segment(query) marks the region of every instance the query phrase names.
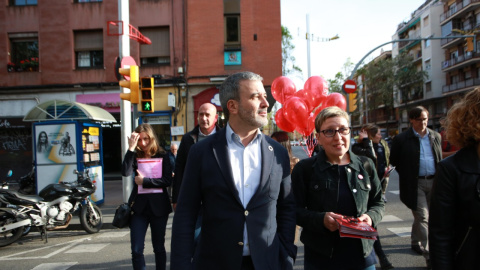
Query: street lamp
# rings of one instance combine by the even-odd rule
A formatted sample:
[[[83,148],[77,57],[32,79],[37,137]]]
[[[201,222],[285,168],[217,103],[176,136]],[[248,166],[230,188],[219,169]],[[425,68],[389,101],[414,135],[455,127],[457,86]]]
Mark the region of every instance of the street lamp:
[[[310,39],[309,20],[309,14],[306,14],[306,21],[307,31],[306,35],[307,43],[307,60],[308,74],[308,78],[312,77],[311,76],[311,72],[310,53],[310,43],[311,37]],[[338,34],[333,37],[329,38],[322,38],[317,41],[326,42],[334,40],[339,39],[339,38]]]

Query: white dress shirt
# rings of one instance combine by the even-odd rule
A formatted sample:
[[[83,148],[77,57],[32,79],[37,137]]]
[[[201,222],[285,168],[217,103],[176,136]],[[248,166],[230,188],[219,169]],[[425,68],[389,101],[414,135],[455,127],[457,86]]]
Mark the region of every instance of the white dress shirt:
[[[226,136],[230,161],[235,185],[238,191],[240,199],[245,209],[256,191],[260,183],[262,158],[261,153],[261,133],[258,129],[256,135],[250,143],[246,146],[243,145],[238,135],[234,133],[229,124],[227,124],[226,131]],[[248,235],[246,223],[244,225],[243,256],[249,256],[250,252],[248,244]]]

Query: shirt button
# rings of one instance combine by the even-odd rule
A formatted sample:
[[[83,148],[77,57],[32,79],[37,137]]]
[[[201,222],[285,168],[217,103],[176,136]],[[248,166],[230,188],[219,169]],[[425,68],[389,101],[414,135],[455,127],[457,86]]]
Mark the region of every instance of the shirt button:
[[[245,244],[243,242],[239,242],[237,243],[239,246],[243,246]]]
[[[351,169],[349,168],[346,169],[348,170],[346,171],[351,172]]]
[[[244,214],[246,216],[248,216],[249,212],[247,211],[245,211]]]
[[[248,188],[249,186],[249,184],[245,184],[245,187]]]

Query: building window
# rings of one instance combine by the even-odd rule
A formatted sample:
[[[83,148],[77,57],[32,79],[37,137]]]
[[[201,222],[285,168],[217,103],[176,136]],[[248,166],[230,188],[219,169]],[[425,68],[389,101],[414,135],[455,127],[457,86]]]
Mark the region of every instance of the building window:
[[[227,45],[231,45],[235,44],[239,45],[240,43],[240,26],[239,19],[240,19],[238,15],[226,15],[225,18],[225,42]]]
[[[10,44],[11,48],[10,55],[10,61],[7,65],[8,71],[38,71],[39,61],[38,33],[17,33],[15,34],[9,34]]]
[[[471,70],[467,70],[469,71],[465,71],[464,76],[465,80],[468,80],[472,78],[472,74]]]
[[[431,68],[431,61],[430,60],[426,60],[425,63],[425,70],[430,70]]]
[[[150,39],[152,43],[151,45],[147,45],[143,44],[140,47],[140,60],[142,65],[170,65],[170,38],[169,27],[155,27],[153,28],[139,28],[141,34]]]
[[[426,86],[425,89],[426,87],[426,92],[431,92],[432,89],[431,82],[428,82],[424,85]]]
[[[224,40],[226,48],[239,48],[241,43],[240,18],[240,0],[224,0]]]
[[[102,30],[90,30],[88,31],[75,31],[74,35],[76,63],[76,68],[84,69],[93,68],[104,68],[103,53],[103,34]]]
[[[431,46],[431,40],[425,40],[425,44],[424,42],[425,46],[425,48],[427,48]]]
[[[9,3],[10,6],[24,6],[33,5],[37,5],[38,0],[10,0]]]
[[[429,16],[427,16],[423,18],[423,27],[425,27],[429,25]]]

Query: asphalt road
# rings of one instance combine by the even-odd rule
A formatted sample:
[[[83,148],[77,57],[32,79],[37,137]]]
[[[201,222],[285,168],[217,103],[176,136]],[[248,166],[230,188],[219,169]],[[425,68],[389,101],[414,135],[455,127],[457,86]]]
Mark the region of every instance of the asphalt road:
[[[77,226],[71,226],[69,230],[49,232],[48,244],[41,240],[38,232],[34,231],[17,242],[9,246],[0,248],[0,268],[12,270],[19,269],[32,269],[36,270],[43,269],[67,270],[82,269],[131,269],[129,233],[129,229],[113,229],[109,223],[113,216],[114,207],[110,205],[101,206],[107,227],[96,234],[88,234]],[[391,176],[388,190],[385,216],[378,228],[385,252],[396,269],[414,270],[419,269],[426,269],[423,257],[415,254],[410,248],[410,234],[413,218],[411,212],[400,202],[398,194],[398,175],[394,172]],[[148,269],[154,269],[154,256],[148,231],[145,249],[145,255]],[[121,181],[108,181],[110,190],[116,190],[114,195],[106,192],[106,202],[112,201],[109,197],[122,197],[115,194],[121,191]],[[301,242],[296,242],[299,248],[296,263],[294,269],[303,269],[303,246]],[[173,215],[171,214],[166,234],[167,259],[170,255],[171,223]],[[293,149],[295,155],[301,158],[307,157],[305,152],[298,146]],[[119,201],[113,200],[115,205]],[[77,227],[79,230],[70,230]],[[376,269],[380,269],[378,264]]]

